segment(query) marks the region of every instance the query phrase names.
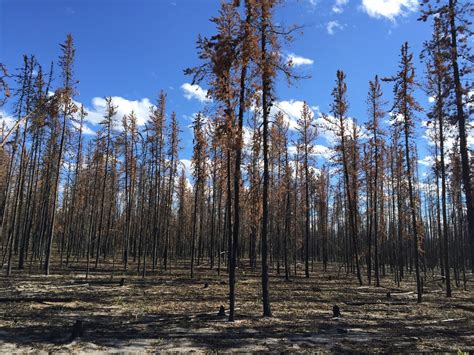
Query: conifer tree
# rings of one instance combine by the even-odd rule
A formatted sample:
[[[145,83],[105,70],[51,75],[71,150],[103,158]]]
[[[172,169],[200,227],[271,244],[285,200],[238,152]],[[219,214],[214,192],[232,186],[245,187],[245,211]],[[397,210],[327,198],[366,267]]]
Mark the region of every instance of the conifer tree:
[[[413,93],[416,85],[415,78],[415,70],[413,64],[413,56],[409,51],[409,47],[406,41],[401,48],[401,55],[399,69],[398,73],[392,77],[383,80],[394,83],[394,97],[395,103],[392,111],[395,125],[400,125],[403,131],[404,139],[405,166],[408,185],[409,202],[411,223],[411,229],[414,246],[414,253],[417,293],[417,300],[419,304],[422,300],[422,287],[420,273],[420,240],[423,236],[420,235],[419,224],[417,220],[418,208],[416,204],[416,200],[414,188],[414,178],[416,167],[413,167],[412,146],[412,140],[414,124],[416,118],[415,113],[422,110],[420,106],[413,97]]]
[[[48,232],[48,238],[46,255],[46,259],[44,267],[45,274],[49,275],[50,270],[51,256],[56,218],[56,209],[58,197],[58,193],[64,149],[66,144],[66,135],[71,115],[77,111],[77,107],[73,101],[75,94],[75,90],[76,83],[73,77],[73,67],[75,54],[75,50],[73,46],[73,39],[71,34],[68,34],[65,43],[60,45],[62,52],[60,59],[61,74],[63,79],[63,86],[57,94],[60,96],[59,102],[62,119],[60,136],[59,141],[59,148],[56,159],[56,165],[54,173],[54,181],[52,187],[52,192],[53,200],[51,208],[51,220]]]
[[[357,137],[356,126],[350,127],[350,122],[347,116],[348,108],[348,104],[346,96],[347,88],[345,81],[346,76],[343,71],[339,70],[337,72],[336,86],[333,90],[332,94],[334,101],[331,105],[331,112],[333,116],[325,115],[323,117],[329,130],[333,132],[337,138],[336,149],[339,164],[342,165],[344,184],[346,192],[346,196],[348,209],[348,215],[349,229],[351,237],[357,276],[360,285],[362,285],[362,277],[359,264],[358,241],[358,217],[357,194],[356,188],[358,184],[357,179],[357,144],[356,139]]]
[[[473,190],[471,165],[467,140],[467,127],[472,116],[471,112],[466,112],[464,97],[468,94],[469,82],[469,75],[472,71],[472,56],[468,41],[472,36],[472,32],[470,28],[472,16],[474,13],[474,6],[471,1],[455,0],[442,0],[444,1],[425,0],[423,3],[422,13],[420,20],[425,21],[430,17],[435,17],[442,27],[448,31],[448,41],[442,41],[441,45],[445,46],[449,59],[453,84],[455,112],[453,122],[458,127],[459,143],[459,148],[461,157],[462,179],[465,196],[467,211],[468,232],[470,245],[470,249],[471,269],[474,270],[474,194]]]
[[[192,231],[191,262],[190,277],[194,278],[194,268],[196,249],[196,239],[198,219],[198,213],[201,220],[203,212],[199,207],[201,205],[201,201],[203,197],[203,190],[205,185],[206,173],[207,145],[204,129],[204,116],[199,112],[195,117],[193,122],[194,140],[193,138],[194,145],[192,162],[193,166],[194,188],[194,201],[193,208]]]
[[[376,286],[380,286],[379,265],[379,213],[378,215],[380,200],[379,191],[384,190],[379,187],[380,164],[382,155],[381,149],[384,133],[380,127],[380,120],[382,120],[385,114],[383,110],[382,92],[378,76],[376,76],[374,80],[369,82],[368,104],[369,120],[365,126],[372,136],[369,141],[371,152],[371,159],[374,163],[373,172],[370,176],[373,176],[373,181],[368,180],[368,184],[374,184],[369,190],[373,192],[373,197],[369,200],[373,203],[369,208],[370,213],[368,216],[373,219],[374,263]],[[371,276],[371,260],[370,256],[371,238],[369,231],[369,244],[368,273],[369,285]]]
[[[301,157],[302,159],[302,167],[304,174],[304,191],[305,231],[304,233],[305,237],[305,277],[309,278],[309,263],[310,241],[309,239],[310,235],[310,191],[310,167],[312,154],[314,153],[314,143],[317,134],[315,125],[313,121],[313,115],[307,103],[304,102],[300,117],[297,122],[298,140],[297,142],[298,148],[302,153]]]

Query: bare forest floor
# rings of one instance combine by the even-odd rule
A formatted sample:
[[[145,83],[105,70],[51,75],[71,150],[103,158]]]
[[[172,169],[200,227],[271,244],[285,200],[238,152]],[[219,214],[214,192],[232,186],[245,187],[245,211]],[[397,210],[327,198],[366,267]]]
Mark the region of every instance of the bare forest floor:
[[[262,318],[260,275],[241,268],[238,272],[236,321],[232,323],[216,316],[221,304],[227,309],[228,282],[226,273],[219,274],[205,265],[199,267],[194,280],[189,279],[189,272],[182,267],[163,272],[149,273],[145,279],[132,272],[125,274],[116,271],[114,277],[103,265],[86,280],[84,270],[76,265],[61,273],[48,276],[15,273],[12,278],[0,277],[0,352],[90,352],[219,351],[238,351],[242,352],[265,351],[298,351],[351,352],[474,351],[474,292],[454,287],[452,299],[446,299],[440,281],[428,277],[425,287],[424,303],[417,304],[412,274],[398,289],[389,276],[382,279],[383,287],[359,286],[354,275],[348,275],[334,265],[326,273],[322,273],[322,266],[317,264],[309,279],[304,278],[302,273],[288,282],[273,273],[270,280],[270,289],[273,318]],[[71,341],[71,329],[77,320],[83,321],[83,336]],[[332,308],[337,303],[343,315],[339,318],[332,318]],[[126,281],[120,286],[122,276]]]

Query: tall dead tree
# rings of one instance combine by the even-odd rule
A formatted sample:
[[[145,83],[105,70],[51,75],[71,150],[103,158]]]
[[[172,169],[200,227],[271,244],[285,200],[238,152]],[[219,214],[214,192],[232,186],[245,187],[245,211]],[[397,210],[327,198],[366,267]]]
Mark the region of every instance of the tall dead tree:
[[[433,33],[431,41],[425,42],[423,59],[425,59],[427,70],[427,82],[426,89],[427,93],[430,97],[434,97],[434,107],[428,114],[429,119],[436,122],[435,127],[437,131],[434,137],[435,141],[435,146],[439,148],[439,159],[437,153],[435,167],[437,176],[441,175],[441,189],[442,231],[439,226],[440,222],[440,218],[438,216],[438,229],[442,237],[442,256],[444,264],[444,273],[446,285],[446,296],[451,297],[450,263],[449,256],[450,243],[449,242],[447,208],[447,182],[445,156],[446,154],[445,143],[447,138],[445,133],[446,127],[445,117],[447,117],[446,101],[448,97],[450,89],[452,85],[452,81],[448,74],[450,57],[447,40],[447,28],[443,26],[443,21],[439,18],[434,18]],[[439,192],[438,183],[437,185],[437,192]]]
[[[373,218],[373,231],[374,253],[374,266],[376,286],[380,286],[379,265],[379,217],[378,213],[379,209],[379,182],[381,154],[380,153],[382,142],[384,132],[380,129],[380,120],[382,120],[385,114],[383,110],[382,92],[378,76],[376,76],[374,80],[369,82],[369,90],[367,102],[368,104],[369,120],[365,126],[372,136],[369,140],[369,144],[371,149],[372,161],[374,162],[373,173],[373,181],[368,180],[368,184],[372,184],[372,188],[368,189],[373,192],[373,198],[370,199],[371,202],[369,218]],[[370,282],[370,274],[371,267],[370,250],[371,242],[369,238],[369,253],[368,265],[369,284]]]
[[[332,93],[334,101],[331,105],[331,112],[333,116],[323,115],[328,128],[337,136],[336,151],[339,157],[338,161],[342,165],[344,184],[345,187],[348,210],[349,228],[351,237],[357,276],[360,286],[363,282],[359,263],[358,240],[358,220],[357,193],[356,189],[357,185],[357,172],[355,168],[357,165],[356,161],[357,157],[356,126],[350,127],[351,122],[347,116],[348,108],[348,104],[346,96],[347,88],[345,81],[346,74],[342,71],[338,69],[337,74],[336,85]]]
[[[412,139],[415,117],[415,112],[422,110],[420,106],[416,101],[413,95],[416,85],[415,78],[415,70],[413,64],[413,55],[409,51],[408,43],[406,41],[401,48],[401,54],[399,71],[394,77],[383,79],[394,83],[394,105],[392,111],[395,123],[395,125],[401,125],[404,135],[404,146],[406,173],[408,184],[408,188],[411,222],[411,227],[414,249],[415,272],[417,289],[417,300],[419,304],[422,300],[422,286],[421,282],[419,261],[420,257],[420,240],[421,236],[417,219],[418,209],[415,198],[415,193],[413,185],[414,175],[415,170],[412,166],[413,162],[412,155]]]
[[[474,270],[474,202],[471,165],[467,140],[467,132],[466,125],[469,124],[469,112],[466,112],[465,99],[468,93],[469,80],[468,77],[470,72],[472,72],[472,56],[469,45],[468,39],[472,37],[472,32],[470,28],[471,23],[474,12],[474,6],[471,1],[453,0],[441,1],[427,0],[423,2],[422,17],[421,15],[420,20],[426,21],[429,17],[434,16],[442,23],[443,28],[447,29],[448,33],[447,53],[449,54],[449,60],[452,75],[455,112],[453,123],[457,125],[459,138],[459,148],[461,157],[462,179],[465,195],[467,211],[467,223],[470,246],[470,251],[471,269]]]
[[[309,279],[309,265],[310,243],[309,236],[310,238],[310,192],[309,194],[310,186],[309,175],[311,158],[314,151],[314,143],[317,133],[315,124],[313,121],[313,115],[307,103],[304,102],[300,117],[297,122],[298,139],[297,143],[302,154],[301,156],[302,160],[302,168],[304,172],[304,187],[305,195],[304,199],[305,225],[305,276]]]
[[[203,212],[199,207],[202,197],[206,174],[206,169],[207,147],[204,131],[204,116],[199,112],[195,117],[193,124],[194,136],[194,148],[192,162],[193,166],[194,186],[194,203],[193,208],[192,231],[191,262],[190,274],[191,278],[194,278],[194,268],[196,249],[196,239],[198,219],[198,212],[200,219]]]
[[[59,143],[59,150],[56,159],[56,165],[54,173],[54,181],[52,187],[52,193],[51,220],[48,232],[48,238],[46,254],[46,258],[44,266],[45,275],[49,275],[50,271],[51,256],[56,218],[56,208],[58,197],[58,191],[60,182],[61,168],[63,160],[63,154],[66,142],[66,134],[68,125],[71,115],[77,111],[77,107],[73,101],[75,94],[75,90],[76,83],[73,77],[73,68],[75,52],[72,35],[68,33],[65,43],[61,45],[62,55],[59,62],[61,70],[61,74],[63,79],[63,87],[56,93],[59,97],[59,102],[62,118],[61,131]]]

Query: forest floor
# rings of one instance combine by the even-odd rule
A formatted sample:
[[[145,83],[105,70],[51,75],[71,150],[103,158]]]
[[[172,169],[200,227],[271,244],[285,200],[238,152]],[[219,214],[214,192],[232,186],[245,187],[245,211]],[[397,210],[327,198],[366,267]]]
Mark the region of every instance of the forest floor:
[[[139,275],[116,273],[114,277],[105,269],[94,271],[86,282],[83,268],[73,267],[61,274],[46,276],[16,273],[10,278],[0,276],[0,352],[76,352],[81,353],[114,352],[199,351],[250,352],[261,351],[386,352],[440,351],[445,352],[474,351],[474,292],[454,287],[452,299],[446,298],[440,281],[429,277],[426,282],[423,304],[416,304],[415,284],[411,274],[399,289],[388,276],[382,279],[383,287],[359,286],[355,277],[334,266],[324,274],[318,263],[308,280],[301,274],[288,282],[282,277],[270,276],[270,289],[273,318],[262,318],[260,278],[258,274],[239,269],[236,291],[236,319],[233,323],[217,316],[220,305],[228,309],[228,289],[226,272],[219,275],[205,266],[199,267],[194,280],[189,279],[189,272],[181,268],[150,274],[143,281]],[[77,320],[83,321],[84,334],[71,342],[71,329]],[[332,318],[332,305],[339,305],[342,315],[338,318]],[[120,286],[122,276],[126,281]]]

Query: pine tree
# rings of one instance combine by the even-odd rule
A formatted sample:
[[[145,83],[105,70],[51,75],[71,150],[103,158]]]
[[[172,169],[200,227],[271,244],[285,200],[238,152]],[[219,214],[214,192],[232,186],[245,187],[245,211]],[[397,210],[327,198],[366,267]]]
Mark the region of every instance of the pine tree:
[[[436,176],[441,175],[441,188],[442,232],[440,227],[438,228],[443,240],[442,247],[443,253],[444,273],[446,285],[446,296],[451,297],[450,265],[449,256],[449,239],[448,230],[446,180],[447,180],[445,158],[446,152],[445,147],[446,135],[445,131],[446,127],[445,119],[446,115],[446,99],[452,84],[448,74],[448,69],[450,56],[446,49],[447,28],[443,28],[443,21],[439,18],[435,18],[434,22],[432,39],[424,45],[425,54],[424,58],[427,66],[427,94],[435,98],[435,104],[432,112],[428,113],[429,118],[436,121],[435,129],[438,129],[435,135],[436,143],[436,148],[439,143],[439,161],[436,153]],[[439,185],[437,182],[437,191],[439,197]],[[438,216],[438,226],[440,220]]]
[[[346,95],[347,87],[345,80],[346,75],[343,71],[339,70],[337,72],[336,86],[332,93],[334,100],[331,106],[332,117],[327,115],[323,116],[327,125],[327,128],[333,132],[337,138],[337,144],[335,148],[338,154],[338,162],[342,165],[348,210],[349,228],[351,237],[357,276],[360,286],[363,282],[359,264],[358,241],[358,218],[357,195],[356,189],[358,184],[357,179],[357,143],[356,141],[357,135],[355,123],[351,130],[350,123],[347,116],[348,106]]]
[[[310,167],[312,154],[314,153],[314,142],[317,136],[316,127],[313,121],[313,115],[307,103],[304,102],[300,117],[297,122],[298,140],[297,142],[298,148],[302,153],[301,157],[302,159],[302,167],[304,174],[304,189],[305,233],[304,231],[305,239],[305,277],[309,278],[309,260],[310,242],[309,238],[310,234],[310,192],[309,194],[310,186]]]
[[[412,138],[415,119],[415,112],[423,110],[413,97],[413,93],[416,85],[415,78],[415,70],[413,64],[413,56],[409,51],[408,43],[406,41],[401,49],[401,55],[399,71],[396,75],[390,78],[384,79],[385,81],[394,82],[394,91],[395,103],[392,111],[395,122],[394,124],[402,127],[404,138],[404,142],[406,173],[408,184],[411,223],[414,246],[414,253],[418,303],[422,302],[422,290],[419,261],[420,257],[420,233],[417,218],[418,209],[415,198],[415,192],[413,187],[414,173],[416,169],[412,167],[413,161],[411,153],[412,149]]]
[[[196,249],[196,239],[198,219],[198,213],[200,218],[202,218],[203,209],[198,208],[201,204],[207,171],[206,165],[207,153],[207,143],[205,139],[204,124],[204,116],[199,112],[195,117],[193,123],[194,137],[193,141],[194,145],[192,162],[193,166],[194,188],[194,201],[193,208],[192,231],[191,267],[190,272],[191,279],[194,277],[194,268]]]
[[[471,269],[474,270],[474,202],[469,153],[467,142],[467,136],[466,125],[469,124],[469,112],[465,112],[464,98],[467,93],[468,82],[462,83],[467,80],[468,73],[472,72],[472,54],[471,56],[468,40],[472,35],[470,28],[472,16],[474,12],[474,5],[469,1],[455,0],[439,1],[434,1],[424,0],[423,5],[421,20],[425,21],[432,16],[436,17],[449,34],[448,41],[445,45],[449,58],[453,83],[455,114],[453,122],[457,125],[459,138],[459,148],[461,157],[462,179],[466,200],[468,229],[470,248]]]
[[[63,154],[66,143],[66,134],[71,115],[77,111],[77,107],[73,101],[75,94],[75,87],[76,83],[73,77],[73,67],[75,52],[72,35],[68,33],[65,43],[61,44],[62,54],[59,64],[60,64],[63,81],[63,88],[57,93],[60,98],[59,102],[62,118],[61,130],[59,144],[59,148],[56,160],[56,165],[54,173],[54,181],[52,187],[52,192],[53,200],[51,208],[51,220],[48,232],[48,237],[45,266],[44,264],[45,275],[49,275],[50,271],[51,256],[56,218],[56,209],[58,197],[58,192],[60,181],[61,168],[63,160]]]
[[[368,180],[368,184],[374,184],[368,190],[373,191],[372,204],[369,208],[370,212],[369,218],[373,218],[374,244],[374,267],[376,282],[376,286],[380,286],[378,241],[379,237],[379,201],[380,197],[378,194],[379,190],[383,191],[379,186],[379,181],[381,156],[381,149],[384,133],[380,127],[380,121],[385,115],[383,108],[382,93],[378,75],[374,80],[369,82],[368,104],[369,120],[366,125],[367,130],[371,133],[371,137],[369,141],[371,152],[371,158],[374,163],[373,172],[373,181]],[[371,243],[369,238],[369,250],[368,269],[369,283],[370,285],[371,269],[370,249]]]

